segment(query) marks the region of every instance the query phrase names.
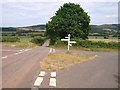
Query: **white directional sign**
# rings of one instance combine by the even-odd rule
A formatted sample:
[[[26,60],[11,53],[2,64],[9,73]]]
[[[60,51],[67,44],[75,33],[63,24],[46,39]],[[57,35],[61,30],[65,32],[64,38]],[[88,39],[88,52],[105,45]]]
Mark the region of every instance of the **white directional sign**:
[[[70,37],[66,37],[64,38],[68,38]]]
[[[70,41],[70,34],[68,34],[68,36],[64,37],[68,39],[61,39],[61,41],[68,41],[68,52],[69,50],[69,46],[72,46],[72,43],[76,43],[76,41]]]
[[[61,39],[61,41],[68,41],[68,39]]]
[[[70,41],[70,43],[76,43],[76,41]]]

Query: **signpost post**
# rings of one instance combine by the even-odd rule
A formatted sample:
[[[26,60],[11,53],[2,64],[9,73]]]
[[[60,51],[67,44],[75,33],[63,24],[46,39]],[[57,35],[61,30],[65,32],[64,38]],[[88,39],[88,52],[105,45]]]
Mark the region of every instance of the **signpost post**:
[[[70,34],[67,35],[69,36],[64,37],[67,39],[61,39],[61,41],[67,41],[68,43],[68,52],[70,48],[69,46],[72,46],[72,43],[76,43],[76,41],[70,41]]]

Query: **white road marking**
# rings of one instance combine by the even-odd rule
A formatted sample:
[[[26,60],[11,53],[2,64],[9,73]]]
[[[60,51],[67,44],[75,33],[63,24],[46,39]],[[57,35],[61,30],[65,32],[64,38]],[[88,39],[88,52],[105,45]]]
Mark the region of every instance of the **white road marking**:
[[[43,77],[37,77],[36,82],[35,80],[34,86],[40,86],[43,80]]]
[[[56,77],[56,72],[51,72],[51,77]]]
[[[1,58],[4,59],[8,57],[9,56],[6,56],[4,57]]]
[[[24,49],[20,50],[18,51],[24,51]]]
[[[95,55],[96,58],[98,55]]]
[[[53,52],[52,51],[52,48],[51,47],[49,53]]]
[[[41,71],[39,75],[39,76],[43,76],[41,77],[45,76],[45,71]]]
[[[18,54],[22,53],[24,52],[18,52]]]
[[[50,81],[49,86],[54,86],[55,88],[56,84],[56,78],[50,78]]]
[[[55,49],[53,49],[53,53],[55,53]]]
[[[23,51],[28,51],[30,49],[26,49]]]
[[[20,53],[15,53],[15,55],[16,55]]]

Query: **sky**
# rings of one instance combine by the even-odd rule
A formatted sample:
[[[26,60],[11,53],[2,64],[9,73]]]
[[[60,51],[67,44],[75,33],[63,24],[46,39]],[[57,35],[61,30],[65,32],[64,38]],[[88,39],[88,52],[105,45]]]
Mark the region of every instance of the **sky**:
[[[117,24],[118,22],[118,1],[120,0],[99,0],[101,1],[95,0],[4,0],[0,2],[0,3],[2,7],[0,9],[0,17],[1,23],[0,21],[0,26],[9,27],[19,27],[35,25],[41,24],[45,24],[49,21],[51,17],[55,15],[56,11],[61,7],[59,6],[63,6],[64,3],[69,3],[69,2],[81,5],[81,7],[86,11],[84,12],[88,12],[89,17],[90,15],[91,20],[90,24],[98,25],[107,24]]]

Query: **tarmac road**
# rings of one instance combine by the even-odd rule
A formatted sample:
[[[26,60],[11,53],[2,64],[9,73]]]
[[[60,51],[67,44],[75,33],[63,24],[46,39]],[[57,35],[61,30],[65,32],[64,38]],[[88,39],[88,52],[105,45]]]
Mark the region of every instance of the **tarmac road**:
[[[93,54],[97,55],[97,59],[96,57],[95,59],[84,63],[78,64],[60,71],[58,71],[57,70],[55,79],[56,81],[55,86],[50,86],[50,77],[51,79],[50,73],[52,72],[46,72],[46,73],[41,84],[38,88],[117,88],[118,86],[118,53],[116,52],[97,52],[79,51],[74,50],[71,52],[83,53],[87,54],[85,53]],[[40,71],[44,71],[40,69],[40,60],[41,60],[49,53],[50,49],[47,47],[49,43],[49,41],[47,41],[42,47],[29,50],[21,50],[22,53],[17,52],[18,54],[11,53],[9,57],[3,59],[2,61],[3,67],[2,65],[3,74],[2,72],[3,80],[3,88],[32,88],[34,87],[34,83],[40,72]],[[63,52],[66,50],[53,50],[56,52]]]
[[[24,51],[26,50],[21,51],[22,53],[17,52],[19,53],[15,54],[17,53],[11,53],[11,56],[6,57],[8,58],[3,58],[2,61],[2,88],[29,88],[33,87],[33,84],[40,70],[40,60],[45,57],[48,53],[49,52],[49,48],[45,46],[50,42],[48,41],[47,40],[43,47],[42,45],[40,48],[30,49],[32,50],[28,50]]]
[[[83,63],[77,65],[66,69],[61,71],[57,73],[58,77],[57,75],[57,87],[60,88],[118,88],[118,53],[116,52],[90,52],[82,51],[78,51],[76,52],[85,53],[94,54],[98,56],[93,60]]]

